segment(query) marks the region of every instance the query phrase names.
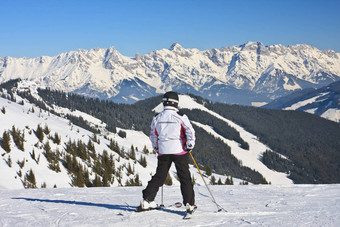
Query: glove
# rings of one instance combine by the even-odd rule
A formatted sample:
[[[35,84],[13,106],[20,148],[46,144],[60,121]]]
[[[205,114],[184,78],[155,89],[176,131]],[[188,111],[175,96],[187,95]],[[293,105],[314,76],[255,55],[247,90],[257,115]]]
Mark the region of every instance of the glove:
[[[189,143],[190,144],[186,144],[186,151],[191,152],[193,148],[193,145]]]

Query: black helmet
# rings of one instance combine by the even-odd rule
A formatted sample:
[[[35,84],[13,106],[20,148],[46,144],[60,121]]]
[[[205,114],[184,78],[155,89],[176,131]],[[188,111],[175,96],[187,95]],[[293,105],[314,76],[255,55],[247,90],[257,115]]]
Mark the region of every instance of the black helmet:
[[[164,106],[173,106],[177,108],[178,108],[179,98],[177,93],[175,92],[169,91],[171,92],[166,92],[163,96],[163,97],[162,101]]]

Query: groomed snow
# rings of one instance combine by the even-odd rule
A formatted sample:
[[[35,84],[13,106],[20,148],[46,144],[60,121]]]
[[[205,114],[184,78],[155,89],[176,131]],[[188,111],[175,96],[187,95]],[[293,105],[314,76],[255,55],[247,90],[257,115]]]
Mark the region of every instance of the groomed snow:
[[[284,108],[284,110],[295,110],[301,107],[311,103],[316,102],[317,99],[328,94],[329,93],[323,93],[318,96],[298,102],[289,107]]]
[[[120,226],[251,226],[320,226],[335,227],[340,225],[340,185],[257,185],[209,186],[218,204],[227,211],[216,212],[217,208],[211,199],[205,186],[195,186],[197,210],[191,220],[183,220],[184,208],[170,208],[139,213],[133,211],[139,203],[143,187],[82,188],[11,190],[0,189],[0,226]],[[165,206],[181,200],[179,186],[166,186],[164,190],[164,202]],[[160,203],[160,191],[156,198],[156,202]]]

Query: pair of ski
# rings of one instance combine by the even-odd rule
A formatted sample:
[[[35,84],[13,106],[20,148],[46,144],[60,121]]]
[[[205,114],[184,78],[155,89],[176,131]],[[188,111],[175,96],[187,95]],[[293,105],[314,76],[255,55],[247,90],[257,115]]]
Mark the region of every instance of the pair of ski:
[[[135,211],[138,212],[143,212],[153,210],[161,210],[165,208],[171,208],[173,207],[178,208],[182,207],[182,203],[181,202],[177,202],[175,203],[170,205],[164,206],[163,204],[158,206],[155,208],[143,209],[141,206],[141,205],[137,207]],[[192,212],[185,212],[185,216],[184,214],[183,219],[190,219],[192,217],[192,213],[195,211],[190,211]]]

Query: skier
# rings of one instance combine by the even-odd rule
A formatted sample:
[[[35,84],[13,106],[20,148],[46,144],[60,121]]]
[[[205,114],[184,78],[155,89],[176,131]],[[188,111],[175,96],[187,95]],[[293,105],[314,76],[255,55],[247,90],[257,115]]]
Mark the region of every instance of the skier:
[[[159,189],[163,185],[172,162],[174,162],[180,182],[181,193],[183,198],[183,204],[185,204],[187,213],[191,214],[196,207],[195,202],[193,186],[189,169],[188,160],[188,153],[194,148],[195,142],[195,132],[187,116],[178,113],[178,108],[179,98],[177,93],[173,92],[166,92],[163,97],[162,101],[164,108],[164,110],[154,117],[151,124],[150,140],[152,141],[153,148],[158,154],[158,163],[155,175],[152,178],[148,183],[147,187],[143,191],[143,200],[137,210],[141,211],[145,210],[156,209],[157,205],[154,200]]]

